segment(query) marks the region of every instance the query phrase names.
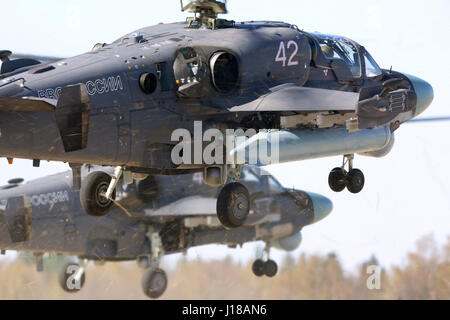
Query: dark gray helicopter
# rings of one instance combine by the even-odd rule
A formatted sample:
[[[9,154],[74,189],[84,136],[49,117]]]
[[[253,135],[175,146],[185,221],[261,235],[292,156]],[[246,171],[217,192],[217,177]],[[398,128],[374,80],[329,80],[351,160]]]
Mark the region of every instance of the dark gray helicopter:
[[[125,183],[131,183],[136,176],[154,174],[172,175],[202,172],[206,183],[212,186],[224,186],[217,200],[217,216],[225,227],[232,228],[242,226],[249,213],[249,194],[245,186],[237,182],[243,164],[248,163],[260,165],[340,155],[344,156],[344,164],[330,172],[329,185],[335,191],[361,192],[365,182],[363,173],[353,167],[354,154],[381,157],[389,153],[394,143],[394,133],[401,125],[422,113],[433,101],[433,89],[426,81],[394,71],[381,69],[364,47],[345,37],[305,32],[292,24],[281,22],[237,22],[217,18],[227,12],[225,2],[197,0],[181,8],[196,14],[182,23],[160,24],[130,33],[109,44],[97,44],[90,52],[71,58],[45,64],[33,59],[9,59],[10,51],[1,51],[2,69],[0,80],[0,157],[33,159],[33,166],[39,166],[40,160],[65,161],[74,169],[74,189],[80,189],[81,203],[86,212],[95,216],[105,215],[113,204],[116,185],[123,173]],[[116,167],[115,173],[87,177],[81,186],[80,173],[82,163]],[[276,161],[262,161],[248,155],[261,144],[276,146]],[[239,130],[262,130],[238,144]],[[230,135],[235,140],[231,147],[225,143]],[[209,151],[213,161],[205,160],[202,156]],[[185,131],[174,139],[174,133],[181,128]],[[215,130],[215,135],[207,135],[208,130]],[[217,132],[227,137],[218,137]]]
[[[274,246],[287,251],[295,250],[301,243],[301,231],[303,227],[320,221],[332,211],[332,202],[321,195],[283,188],[276,179],[257,168],[245,166],[239,182],[249,190],[250,199],[250,214],[244,225],[238,229],[228,230],[222,227],[216,216],[216,202],[220,189],[203,184],[202,173],[172,176],[152,175],[128,185],[120,179],[116,192],[117,206],[113,206],[109,215],[99,218],[89,216],[83,211],[79,198],[79,192],[72,189],[72,171],[66,172],[24,183],[22,179],[14,179],[0,189],[0,249],[32,252],[36,255],[38,271],[43,271],[43,253],[55,253],[79,257],[80,263],[70,263],[64,266],[60,276],[60,282],[63,289],[69,292],[78,292],[86,280],[84,270],[87,259],[99,262],[137,260],[139,265],[147,269],[142,279],[143,291],[152,299],[162,295],[168,285],[165,272],[158,267],[162,255],[184,252],[193,247],[217,243],[235,246],[248,242],[261,240],[266,242],[265,260],[259,259],[253,263],[254,275],[274,277],[277,272],[277,264],[269,258],[270,247]],[[96,176],[111,172],[114,168],[92,167],[86,164],[82,169],[83,180],[89,174]]]

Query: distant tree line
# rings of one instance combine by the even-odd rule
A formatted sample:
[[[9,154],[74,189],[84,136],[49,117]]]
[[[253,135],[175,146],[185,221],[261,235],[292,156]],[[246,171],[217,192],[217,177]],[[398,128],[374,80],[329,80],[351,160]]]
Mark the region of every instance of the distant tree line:
[[[251,263],[243,265],[235,262],[229,257],[222,260],[207,261],[180,259],[177,268],[169,273],[169,287],[163,298],[168,299],[326,299],[439,299],[446,300],[450,299],[450,235],[445,246],[438,248],[433,236],[427,236],[418,241],[415,251],[407,254],[405,261],[401,265],[388,268],[380,267],[375,255],[359,265],[356,272],[345,271],[336,254],[321,255],[302,254],[296,257],[287,253],[278,274],[275,278],[257,278],[252,274]],[[108,263],[104,266],[92,266],[87,269],[87,280],[85,288],[76,295],[65,294],[59,289],[55,274],[63,259],[57,256],[46,258],[45,262],[47,273],[37,274],[29,255],[23,254],[14,262],[0,261],[0,299],[65,299],[69,298],[92,299],[144,299],[140,286],[140,278],[142,271],[133,263]],[[375,276],[379,276],[379,289],[369,289],[371,282]],[[368,272],[378,269],[378,273]]]

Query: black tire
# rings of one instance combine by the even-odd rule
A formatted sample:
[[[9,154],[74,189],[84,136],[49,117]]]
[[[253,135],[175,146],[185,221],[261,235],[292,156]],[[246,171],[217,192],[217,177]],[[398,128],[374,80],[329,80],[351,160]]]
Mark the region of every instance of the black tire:
[[[252,266],[252,270],[255,276],[260,277],[261,277],[265,274],[264,269],[264,261],[260,259],[259,259],[255,261]]]
[[[352,169],[347,175],[347,189],[352,193],[356,194],[361,192],[364,187],[365,182],[365,178],[364,175],[361,170],[357,169]]]
[[[78,264],[69,262],[69,263],[64,264],[63,268],[62,268],[58,278],[60,286],[65,292],[72,293],[76,293],[80,291],[84,286],[86,279],[86,274],[83,270],[79,283],[77,283],[74,277],[76,272],[80,267]]]
[[[278,266],[276,262],[272,260],[269,260],[264,263],[264,274],[268,277],[273,277],[277,274],[278,270]]]
[[[341,168],[335,168],[330,172],[328,180],[330,188],[335,192],[342,192],[345,188],[347,184],[346,183],[346,176],[347,174],[345,170]]]
[[[89,215],[99,217],[106,215],[109,211],[113,204],[113,201],[107,199],[100,194],[102,193],[106,193],[111,180],[110,176],[104,172],[98,171],[89,174],[83,181],[82,186],[80,192],[80,201],[83,208]],[[116,191],[114,190],[112,197],[114,200],[116,195]]]
[[[166,273],[161,269],[150,269],[145,271],[143,275],[141,285],[142,283],[142,288],[144,292],[148,297],[152,299],[156,299],[162,296],[167,288],[168,281]]]
[[[223,188],[219,194],[217,201],[217,216],[223,226],[231,229],[240,227],[244,224],[249,214],[250,206],[250,199],[248,191],[246,187],[239,183],[230,183]]]

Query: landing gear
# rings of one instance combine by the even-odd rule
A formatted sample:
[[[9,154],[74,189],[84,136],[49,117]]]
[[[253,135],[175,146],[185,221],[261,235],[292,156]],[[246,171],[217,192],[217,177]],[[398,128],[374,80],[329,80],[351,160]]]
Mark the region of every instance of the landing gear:
[[[151,244],[151,255],[144,257],[138,257],[138,265],[142,267],[149,267],[144,273],[141,282],[142,288],[145,295],[152,299],[156,299],[162,296],[167,288],[168,282],[167,276],[164,270],[159,268],[160,260],[164,252],[161,238],[158,231],[152,230],[150,229],[147,233],[147,237]]]
[[[243,225],[247,219],[250,211],[250,197],[247,188],[243,185],[237,182],[240,178],[240,174],[243,166],[237,166],[237,167],[229,169],[227,174],[231,182],[225,185],[219,194],[217,201],[217,217],[224,227],[232,229],[233,228],[237,228]],[[222,170],[227,170],[225,166]]]
[[[258,259],[254,262],[252,266],[252,270],[255,276],[260,277],[264,276],[264,275],[271,278],[275,276],[277,274],[278,270],[278,266],[276,262],[270,259],[270,243],[266,243],[266,246],[264,250],[267,260],[265,261],[262,259]]]
[[[248,191],[242,184],[234,182],[227,185],[222,189],[218,197],[217,204],[217,215],[222,225],[228,228],[236,228],[242,226],[245,222],[249,214],[250,204],[250,199]]]
[[[115,189],[109,199],[106,195],[111,181],[111,177],[104,172],[98,171],[89,174],[85,179],[82,184],[80,192],[80,198],[81,204],[83,208],[89,215],[98,217],[106,215],[109,211],[113,204],[113,202],[111,199],[115,200]]]
[[[276,262],[272,260],[269,260],[265,262],[264,267],[264,274],[268,277],[273,277],[277,274],[278,270],[278,266]]]
[[[59,284],[63,290],[69,293],[76,293],[80,291],[83,287],[85,283],[86,278],[85,273],[85,266],[73,262],[69,262],[64,265],[59,275]]]
[[[342,168],[336,168],[331,171],[331,172],[328,179],[329,185],[331,189],[335,192],[341,192],[345,189],[346,185],[346,180],[347,172]]]
[[[83,182],[80,192],[80,199],[83,209],[90,215],[99,217],[107,214],[112,206],[114,202],[116,194],[116,186],[123,173],[124,179],[124,183],[129,184],[133,183],[133,176],[131,172],[127,171],[124,172],[124,167],[115,167],[114,175],[110,176],[104,172],[98,171],[89,174]]]
[[[273,277],[277,274],[278,268],[278,266],[276,262],[272,260],[263,261],[262,259],[259,259],[254,262],[252,266],[252,270],[255,276],[260,277],[264,276],[264,275],[268,277]]]
[[[262,259],[258,259],[253,263],[252,268],[252,270],[255,276],[260,277],[262,277],[264,274],[264,267],[265,263]]]
[[[352,193],[356,194],[362,191],[363,187],[364,187],[365,179],[364,174],[358,169],[351,169],[347,175],[347,189]]]
[[[332,190],[336,192],[341,192],[346,188],[352,193],[356,194],[362,191],[365,183],[364,175],[361,170],[353,168],[354,155],[345,155],[342,167],[335,168],[331,172],[328,179],[329,185]],[[345,166],[348,162],[349,171],[348,172],[345,170]]]
[[[166,273],[161,269],[152,269],[152,268],[145,271],[141,282],[144,293],[149,297],[153,299],[157,299],[163,295],[167,287],[168,282]]]

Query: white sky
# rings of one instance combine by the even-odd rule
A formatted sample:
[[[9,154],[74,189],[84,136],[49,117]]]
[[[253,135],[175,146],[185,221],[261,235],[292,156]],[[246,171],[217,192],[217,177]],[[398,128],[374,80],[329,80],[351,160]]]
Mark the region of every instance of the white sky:
[[[337,252],[348,269],[375,253],[384,265],[401,263],[407,251],[414,248],[414,242],[423,235],[433,233],[441,244],[450,233],[450,148],[448,123],[406,125],[396,132],[397,143],[391,154],[382,159],[357,157],[355,165],[364,171],[366,176],[366,188],[359,196],[347,193],[335,194],[328,189],[327,180],[329,171],[341,163],[340,157],[294,163],[269,168],[284,185],[324,194],[334,201],[335,210],[329,217],[316,225],[304,229],[304,242],[298,252]],[[364,45],[382,67],[389,68],[421,77],[431,83],[435,90],[435,101],[424,116],[450,114],[446,94],[450,87],[448,59],[450,50],[448,38],[450,27],[450,0],[415,1],[407,0],[360,1],[356,0],[324,1],[270,0],[231,0],[228,5],[230,12],[227,18],[237,20],[275,20],[293,23],[305,30],[344,35]],[[98,42],[110,42],[136,29],[158,23],[184,20],[187,14],[180,12],[179,0],[164,1],[136,0],[121,1],[53,0],[27,1],[0,1],[0,18],[2,22],[1,49],[8,49],[15,52],[62,56],[69,56],[88,51]],[[34,178],[67,169],[66,165],[55,163],[45,164],[39,169],[32,168],[31,161],[15,161],[15,166],[8,166],[5,160],[0,160],[1,184],[14,177]],[[214,247],[190,250],[190,257],[223,257],[226,253],[244,260],[253,259],[254,245],[247,245],[241,250],[218,249]],[[278,251],[275,256],[282,257]]]

